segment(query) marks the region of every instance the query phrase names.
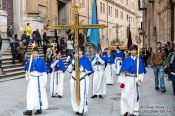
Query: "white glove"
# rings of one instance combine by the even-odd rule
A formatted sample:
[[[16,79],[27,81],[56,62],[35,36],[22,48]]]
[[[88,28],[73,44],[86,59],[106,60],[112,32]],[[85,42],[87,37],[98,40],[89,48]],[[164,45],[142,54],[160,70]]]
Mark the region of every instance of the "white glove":
[[[26,80],[29,81],[28,72],[26,72],[25,75]]]
[[[142,82],[140,78],[136,78],[136,83],[139,85],[141,85]]]
[[[73,58],[72,63],[73,64],[75,64],[75,60]]]
[[[26,81],[29,81],[29,79],[30,78],[26,77]]]
[[[85,70],[84,69],[81,65],[80,70],[81,72]]]
[[[71,58],[69,55],[66,60],[66,62],[68,62],[72,59]]]
[[[96,54],[96,58],[99,58],[99,54]]]

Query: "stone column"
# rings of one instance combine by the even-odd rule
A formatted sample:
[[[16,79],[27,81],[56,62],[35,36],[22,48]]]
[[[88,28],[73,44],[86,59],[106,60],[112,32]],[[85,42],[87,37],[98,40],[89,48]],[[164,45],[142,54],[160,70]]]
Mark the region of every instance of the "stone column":
[[[21,11],[20,13],[21,9],[21,5],[19,4],[21,4],[21,0],[13,0],[13,9],[14,13],[13,11],[14,15],[14,33],[18,34],[18,38],[19,38],[21,34],[20,35],[20,31],[21,17]]]
[[[166,40],[170,41],[171,39],[171,4],[169,1],[167,4],[167,19],[166,23],[167,21],[167,25],[166,28],[167,26],[165,37]]]
[[[58,12],[58,4],[56,0],[49,0],[48,3],[49,1],[48,8],[48,20],[52,21],[51,22],[51,24],[55,24],[53,25],[57,24]]]

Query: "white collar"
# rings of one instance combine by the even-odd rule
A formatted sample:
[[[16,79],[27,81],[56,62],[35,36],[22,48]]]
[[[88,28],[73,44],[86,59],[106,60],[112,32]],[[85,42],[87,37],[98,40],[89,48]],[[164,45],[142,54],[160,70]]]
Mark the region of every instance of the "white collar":
[[[130,57],[134,60],[136,60],[136,56],[132,56]]]

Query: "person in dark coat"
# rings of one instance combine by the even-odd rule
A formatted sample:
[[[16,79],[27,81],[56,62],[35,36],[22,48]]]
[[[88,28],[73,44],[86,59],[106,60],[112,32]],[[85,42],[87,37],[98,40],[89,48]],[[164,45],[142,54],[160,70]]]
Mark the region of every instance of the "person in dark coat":
[[[17,39],[17,34],[15,34],[14,42],[11,44],[11,48],[12,58],[12,64],[15,64],[16,56],[17,58],[18,48],[19,45]],[[16,39],[15,40],[15,38],[16,38]]]
[[[49,42],[48,37],[45,31],[43,34],[43,43],[46,43],[46,46]]]
[[[36,41],[38,45],[38,46],[42,46],[41,41],[41,36],[39,30],[40,29],[36,29],[36,35],[37,41]]]
[[[0,33],[0,52],[1,50],[2,46],[2,42],[1,31]]]
[[[148,57],[149,54],[146,48],[143,48],[141,54],[143,60],[146,68],[148,65],[147,61],[149,56]]]
[[[32,36],[32,43],[35,42],[37,42],[37,38],[36,31],[33,31]]]

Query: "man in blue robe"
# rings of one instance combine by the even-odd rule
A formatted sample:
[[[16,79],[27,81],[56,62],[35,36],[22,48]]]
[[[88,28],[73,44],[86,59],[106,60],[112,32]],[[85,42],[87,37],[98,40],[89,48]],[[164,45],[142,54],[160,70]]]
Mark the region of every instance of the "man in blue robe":
[[[72,60],[70,65],[69,65],[67,70],[72,74],[70,81],[71,95],[71,99],[73,111],[77,114],[80,114],[78,115],[83,116],[84,113],[88,111],[88,99],[89,83],[89,75],[94,72],[93,71],[91,64],[91,63],[88,58],[84,55],[84,47],[81,47],[79,53],[79,57],[80,73],[80,81],[79,79],[80,83],[80,103],[78,106],[76,99],[76,79],[75,72],[76,74],[75,69],[75,61],[74,59]],[[76,52],[74,56],[76,59],[78,56],[78,55]]]
[[[122,88],[120,104],[121,108],[120,106],[121,115],[126,116],[128,115],[137,116],[139,111],[139,101],[140,103],[139,94],[139,89],[145,73],[146,73],[145,67],[143,62],[141,58],[138,59],[137,53],[137,49],[138,49],[137,45],[132,45],[130,46],[131,56],[128,57],[124,59],[120,72],[120,77],[119,75],[118,81],[120,85],[120,88]],[[137,74],[137,63],[139,60],[139,68],[138,77]]]
[[[124,58],[124,54],[121,50],[120,52],[120,48],[118,46],[115,52],[114,51],[115,60],[116,74],[118,75],[119,74],[122,63],[122,62]]]
[[[105,72],[106,84],[111,85],[113,85],[114,81],[113,83],[114,78],[113,80],[115,67],[114,60],[114,58],[111,54],[111,52],[108,48],[106,49],[107,55],[104,56],[105,62],[106,63]]]
[[[65,67],[63,61],[59,58],[61,58],[61,52],[59,52],[59,54],[55,56],[55,57],[51,64],[52,71],[50,81],[50,93],[52,97],[55,97],[57,93],[58,95],[59,96],[57,97],[62,98],[63,94],[63,89],[64,77]]]
[[[103,98],[103,95],[106,95],[106,80],[104,75],[105,65],[105,60],[103,56],[100,54],[102,54],[100,50],[99,54],[95,54],[97,55],[93,57],[91,61],[92,66],[94,71],[93,78],[93,96],[90,98],[97,98],[95,97],[99,96],[99,98]]]
[[[43,109],[47,109],[48,108],[48,104],[46,92],[47,73],[47,68],[45,64],[45,62],[43,58],[39,58],[38,55],[39,52],[37,47],[34,47],[32,51],[32,56],[33,56],[31,61],[28,61],[26,65],[25,66],[26,78],[28,82],[27,93],[27,105],[26,109],[28,109],[22,114],[27,115],[31,116],[32,114],[32,110],[36,110],[35,115],[40,114],[41,114]]]

